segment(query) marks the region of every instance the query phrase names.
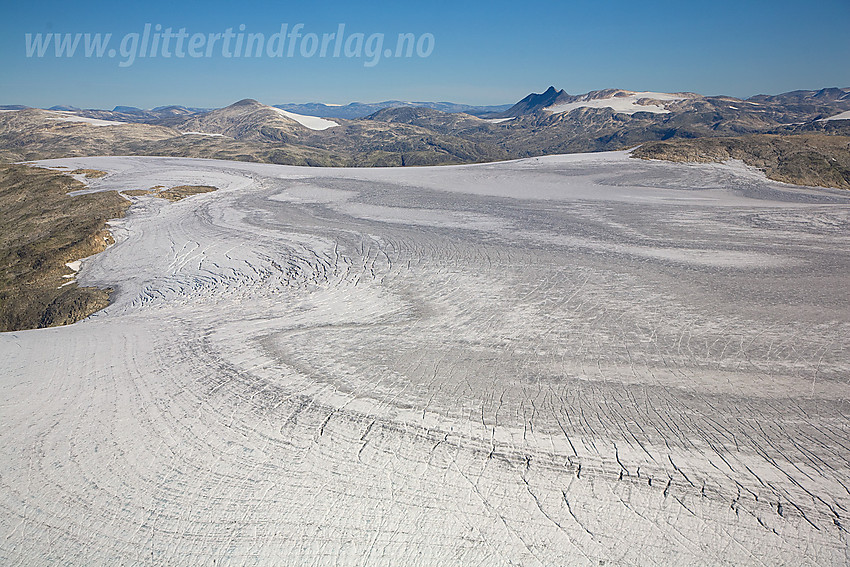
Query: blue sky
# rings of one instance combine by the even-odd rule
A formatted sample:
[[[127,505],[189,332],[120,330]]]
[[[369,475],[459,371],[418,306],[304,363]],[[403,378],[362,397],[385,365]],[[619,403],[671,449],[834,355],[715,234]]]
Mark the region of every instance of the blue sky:
[[[247,97],[271,104],[315,101],[338,103],[394,99],[451,101],[478,104],[512,103],[533,91],[539,92],[552,85],[572,93],[614,87],[636,90],[682,91],[739,96],[850,85],[850,8],[848,0],[808,2],[778,0],[693,2],[611,1],[518,2],[490,1],[372,2],[335,1],[221,2],[213,0],[201,3],[165,2],[31,2],[4,6],[0,32],[0,103],[48,107],[59,103],[97,109],[127,104],[146,108],[169,104],[203,107],[223,106]],[[333,33],[344,22],[347,33],[384,34],[384,44],[394,47],[398,33],[433,34],[433,51],[426,57],[383,58],[372,66],[362,57],[303,57],[297,43],[294,57],[225,58],[217,48],[210,58],[146,57],[121,68],[122,56],[84,57],[81,46],[74,57],[56,58],[51,44],[44,57],[26,57],[25,34],[112,33],[111,47],[117,50],[125,34],[142,34],[145,23],[206,35],[245,25],[245,33],[275,34],[282,24],[304,24],[301,34]]]

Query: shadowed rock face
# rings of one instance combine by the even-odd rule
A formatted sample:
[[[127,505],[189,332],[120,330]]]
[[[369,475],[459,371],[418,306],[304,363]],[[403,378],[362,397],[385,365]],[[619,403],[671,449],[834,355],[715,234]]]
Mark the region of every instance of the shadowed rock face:
[[[524,98],[509,109],[493,117],[501,118],[512,117],[538,112],[558,102],[569,96],[564,90],[557,90],[551,85],[547,90],[539,94],[533,93]]]
[[[130,157],[69,159],[51,163],[111,172],[90,182],[92,190],[206,184],[220,189],[172,204],[152,196],[139,196],[126,218],[113,226],[117,243],[85,264],[78,277],[82,285],[114,286],[113,304],[94,316],[72,326],[0,335],[0,452],[1,564],[52,564],[72,558],[78,564],[355,565],[503,565],[646,564],[842,564],[846,557],[846,510],[850,509],[848,426],[850,305],[846,283],[850,277],[850,193],[776,184],[743,165],[658,163],[607,153],[444,168],[324,169],[198,160]]]

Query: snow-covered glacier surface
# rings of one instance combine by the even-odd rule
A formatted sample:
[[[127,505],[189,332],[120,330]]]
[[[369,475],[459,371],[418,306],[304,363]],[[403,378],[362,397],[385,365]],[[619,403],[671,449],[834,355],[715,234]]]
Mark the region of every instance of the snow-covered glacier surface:
[[[850,563],[847,536],[850,512],[850,291],[850,194],[777,184],[740,165],[693,166],[632,160],[620,152],[457,167],[389,169],[314,169],[206,160],[124,157],[51,160],[42,165],[104,169],[111,175],[91,183],[91,190],[148,188],[155,185],[204,184],[221,188],[174,204],[151,197],[139,197],[126,218],[112,224],[117,244],[81,264],[79,284],[116,288],[110,307],[69,327],[0,334],[0,563],[7,565],[833,565]]]

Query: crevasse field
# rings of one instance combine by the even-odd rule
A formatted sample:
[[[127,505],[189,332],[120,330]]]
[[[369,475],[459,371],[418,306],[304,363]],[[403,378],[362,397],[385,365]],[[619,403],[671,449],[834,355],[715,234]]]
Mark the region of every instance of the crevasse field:
[[[777,184],[740,165],[681,165],[633,160],[621,152],[452,167],[389,169],[315,169],[206,160],[126,157],[51,160],[41,165],[104,169],[111,175],[90,184],[91,191],[205,183],[221,190],[173,203],[141,196],[125,219],[112,223],[117,244],[82,263],[79,284],[116,288],[111,307],[69,327],[0,334],[0,562],[4,565],[419,565],[833,565],[850,563],[850,403],[850,193]]]

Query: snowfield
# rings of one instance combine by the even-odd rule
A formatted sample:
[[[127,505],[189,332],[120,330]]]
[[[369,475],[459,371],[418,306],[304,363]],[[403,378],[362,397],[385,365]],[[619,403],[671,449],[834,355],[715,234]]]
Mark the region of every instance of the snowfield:
[[[183,135],[199,135],[203,136],[222,137],[230,137],[223,134],[215,133],[209,133],[197,131],[186,131],[184,132],[180,132],[182,136]]]
[[[850,337],[850,193],[777,184],[741,165],[688,165],[632,160],[624,153],[603,153],[454,167],[387,169],[318,169],[182,158],[116,157],[49,160],[44,165],[99,169],[111,174],[90,182],[92,190],[145,188],[155,185],[215,185],[220,190],[175,202],[139,196],[125,219],[111,223],[117,244],[84,262],[76,277],[81,284],[116,288],[110,307],[69,327],[0,334],[0,564],[7,565],[795,565],[848,564]]]
[[[72,122],[85,123],[94,126],[118,126],[127,125],[127,122],[115,121],[92,118],[77,115],[72,112],[68,111],[41,110],[42,113],[45,114],[47,119],[68,122]],[[10,109],[0,110],[0,112],[20,112],[20,110]]]
[[[823,121],[844,120],[850,120],[850,111],[846,111],[836,115],[818,120],[819,121]]]
[[[308,129],[320,131],[339,126],[337,122],[323,118],[298,114],[274,107],[269,107],[271,108],[284,116],[297,122]]]
[[[69,111],[54,111],[46,110],[42,112],[49,113],[48,119],[66,122],[72,122],[85,123],[94,126],[121,126],[126,125],[129,123],[119,121],[107,120],[92,118],[83,116],[79,116]]]
[[[556,104],[543,110],[553,113],[567,113],[578,108],[610,108],[619,113],[632,114],[636,112],[669,113],[662,105],[649,103],[648,100],[641,103],[644,99],[659,101],[674,101],[683,100],[683,97],[671,93],[645,92],[634,92],[626,96],[614,96],[607,98],[588,98],[573,102]]]

